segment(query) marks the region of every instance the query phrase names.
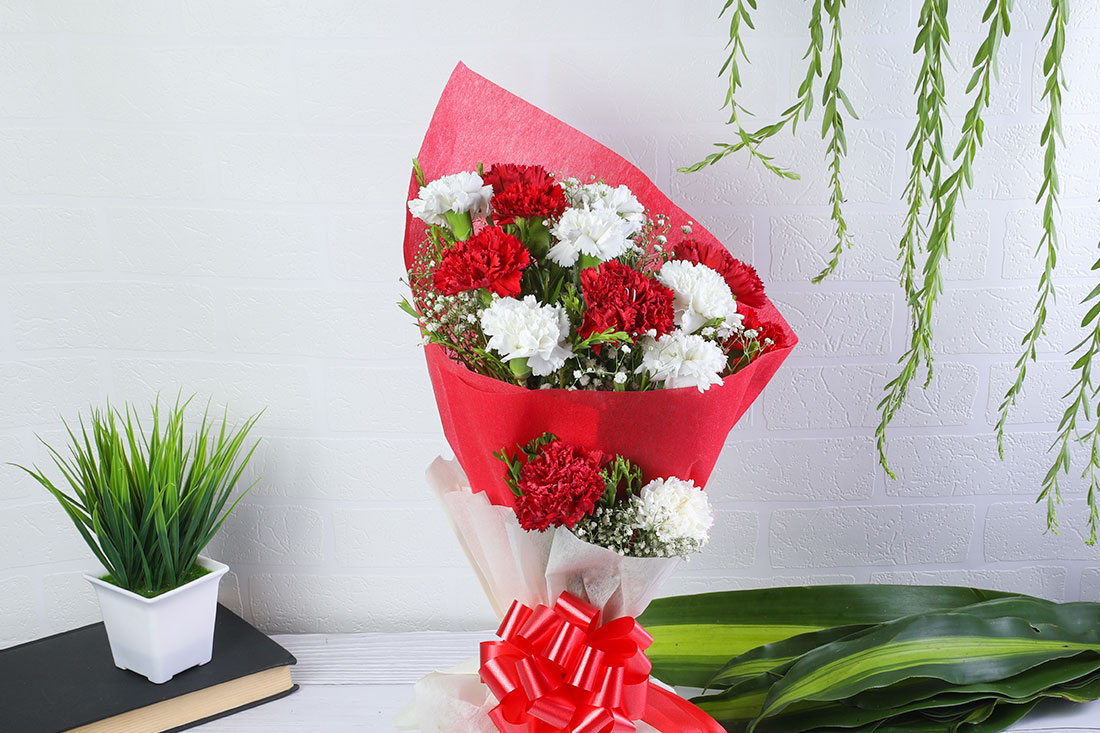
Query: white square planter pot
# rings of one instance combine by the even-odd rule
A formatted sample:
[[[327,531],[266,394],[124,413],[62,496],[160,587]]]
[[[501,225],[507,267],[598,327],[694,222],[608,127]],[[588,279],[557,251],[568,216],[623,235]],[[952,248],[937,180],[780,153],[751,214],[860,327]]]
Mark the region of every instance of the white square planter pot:
[[[96,590],[115,666],[141,674],[157,685],[166,682],[179,672],[211,661],[213,636],[220,578],[229,570],[225,564],[200,556],[197,564],[212,571],[195,580],[153,598],[146,598],[106,582],[90,574],[83,574]]]

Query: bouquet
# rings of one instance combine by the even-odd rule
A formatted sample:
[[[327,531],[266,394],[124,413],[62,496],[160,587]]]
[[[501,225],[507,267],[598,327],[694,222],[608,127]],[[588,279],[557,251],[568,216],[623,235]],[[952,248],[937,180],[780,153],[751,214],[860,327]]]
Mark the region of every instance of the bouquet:
[[[404,255],[411,296],[401,304],[420,328],[441,422],[458,462],[437,460],[428,473],[501,622],[500,641],[483,644],[481,664],[424,679],[417,689],[418,710],[404,724],[440,731],[720,730],[695,707],[649,681],[648,635],[634,623],[679,561],[704,547],[713,519],[703,489],[728,433],[778,369],[798,339],[766,296],[759,276],[661,193],[640,171],[601,145],[459,65],[440,99],[410,181]]]
[[[645,175],[607,148],[459,65],[440,99],[410,182],[404,251],[412,297],[402,305],[416,318],[427,345],[425,352],[444,431],[475,492],[485,492],[493,503],[511,505],[514,496],[500,480],[494,452],[548,431],[586,449],[630,456],[648,476],[676,476],[704,487],[728,433],[766,385],[798,340],[768,298],[753,268],[733,258],[722,244],[665,196]]]

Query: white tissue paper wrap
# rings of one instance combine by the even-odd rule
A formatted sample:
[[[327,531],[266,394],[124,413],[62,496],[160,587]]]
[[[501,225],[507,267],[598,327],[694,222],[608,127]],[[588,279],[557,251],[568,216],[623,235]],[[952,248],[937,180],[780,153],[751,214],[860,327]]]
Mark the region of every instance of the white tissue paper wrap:
[[[503,618],[514,599],[533,608],[537,604],[551,605],[564,590],[602,610],[602,623],[624,616],[640,616],[679,563],[681,558],[634,558],[579,540],[569,529],[561,527],[541,533],[522,530],[512,508],[492,505],[484,493],[473,493],[457,461],[436,458],[426,475],[441,502],[498,618]],[[420,680],[414,688],[414,701],[393,721],[399,729],[439,733],[497,733],[487,714],[498,703],[479,679],[477,657],[453,669],[433,672]],[[657,730],[641,722],[637,730],[646,733]]]
[[[479,578],[498,617],[502,619],[514,599],[532,607],[540,604],[551,605],[564,590],[601,609],[604,623],[619,617],[640,615],[656,595],[665,580],[679,564],[680,558],[646,558],[624,557],[611,550],[582,541],[565,527],[540,532],[522,530],[512,508],[492,505],[484,493],[473,493],[458,462],[436,458],[426,476],[445,507],[459,540]]]

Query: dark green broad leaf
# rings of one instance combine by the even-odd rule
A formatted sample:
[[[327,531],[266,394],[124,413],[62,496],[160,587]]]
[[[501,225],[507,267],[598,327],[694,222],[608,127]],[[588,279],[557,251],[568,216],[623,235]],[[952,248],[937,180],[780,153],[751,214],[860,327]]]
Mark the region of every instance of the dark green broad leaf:
[[[1035,702],[1045,697],[1055,697],[1077,702],[1100,699],[1100,657],[1090,654],[1051,663],[998,684],[957,686],[944,693],[920,700],[908,699],[913,688],[901,683],[875,691],[879,701],[885,701],[892,692],[900,692],[896,704],[872,709],[860,708],[860,695],[848,700],[807,703],[794,706],[773,717],[761,721],[755,729],[758,733],[810,731],[898,730],[961,731],[998,731],[1031,709]],[[742,683],[723,694],[698,698],[693,701],[731,731],[746,731],[759,712],[769,687],[777,678],[762,673],[758,679]],[[1062,685],[1052,684],[1082,671],[1087,673]],[[781,673],[790,668],[789,664],[777,669]]]
[[[845,733],[919,733],[997,733],[1019,721],[1032,710],[1037,703],[1033,701],[1025,704],[997,704],[986,718],[980,721],[942,721],[917,713],[901,717],[868,727],[852,728],[843,729]],[[839,729],[832,729],[838,733]]]
[[[1100,653],[1100,604],[1052,604],[1033,599],[1006,599],[969,614],[968,609],[920,614],[884,623],[865,632],[827,644],[803,655],[770,688],[759,716],[749,730],[780,730],[763,724],[787,710],[797,711],[812,703],[848,701],[871,690],[879,690],[875,710],[882,711],[886,687],[899,685],[899,701],[917,697],[910,686],[913,679],[942,679],[946,689],[974,685],[980,694],[1008,695],[993,684],[1055,661],[1088,655],[1095,664]],[[851,706],[859,724],[863,712],[874,712]],[[1017,614],[1034,613],[1040,620],[1032,621]],[[929,707],[932,697],[911,704]],[[808,730],[787,725],[783,731]]]
[[[1008,593],[950,586],[834,585],[740,590],[656,599],[638,619],[655,640],[647,653],[654,665],[654,675],[668,684],[702,688],[731,659],[758,647],[796,636],[838,626],[875,624],[916,613],[957,608],[992,599],[1016,596]]]

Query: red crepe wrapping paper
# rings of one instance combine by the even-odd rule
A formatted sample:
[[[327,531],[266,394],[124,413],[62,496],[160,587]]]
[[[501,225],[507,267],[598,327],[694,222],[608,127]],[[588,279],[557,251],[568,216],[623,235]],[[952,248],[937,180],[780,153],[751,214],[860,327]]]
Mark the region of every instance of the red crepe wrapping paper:
[[[633,733],[639,719],[670,733],[707,733],[723,729],[694,705],[648,682],[651,665],[644,653],[653,639],[632,617],[622,617],[601,626],[599,610],[564,591],[552,606],[539,605],[535,609],[514,601],[497,632],[502,641],[482,642],[480,677],[500,703],[490,711],[490,718],[501,733]]]
[[[647,478],[675,476],[705,485],[730,430],[761,392],[798,340],[770,300],[757,313],[783,329],[787,346],[769,352],[702,394],[694,388],[631,392],[530,390],[476,374],[448,358],[440,346],[426,347],[427,362],[445,434],[475,491],[485,491],[493,503],[512,506],[515,498],[503,480],[503,465],[491,455],[506,446],[510,451],[547,431],[570,443],[623,455],[639,465]],[[455,69],[437,105],[418,158],[427,180],[493,163],[536,164],[585,179],[593,173],[613,186],[626,184],[649,211],[668,215],[673,232],[693,219],[666,197],[646,175],[618,154],[552,116],[481,77],[460,63]],[[407,267],[425,238],[425,225],[407,213],[404,250]],[[724,246],[697,222],[690,235],[703,243]],[[409,198],[415,198],[419,189],[414,176],[410,183]]]

